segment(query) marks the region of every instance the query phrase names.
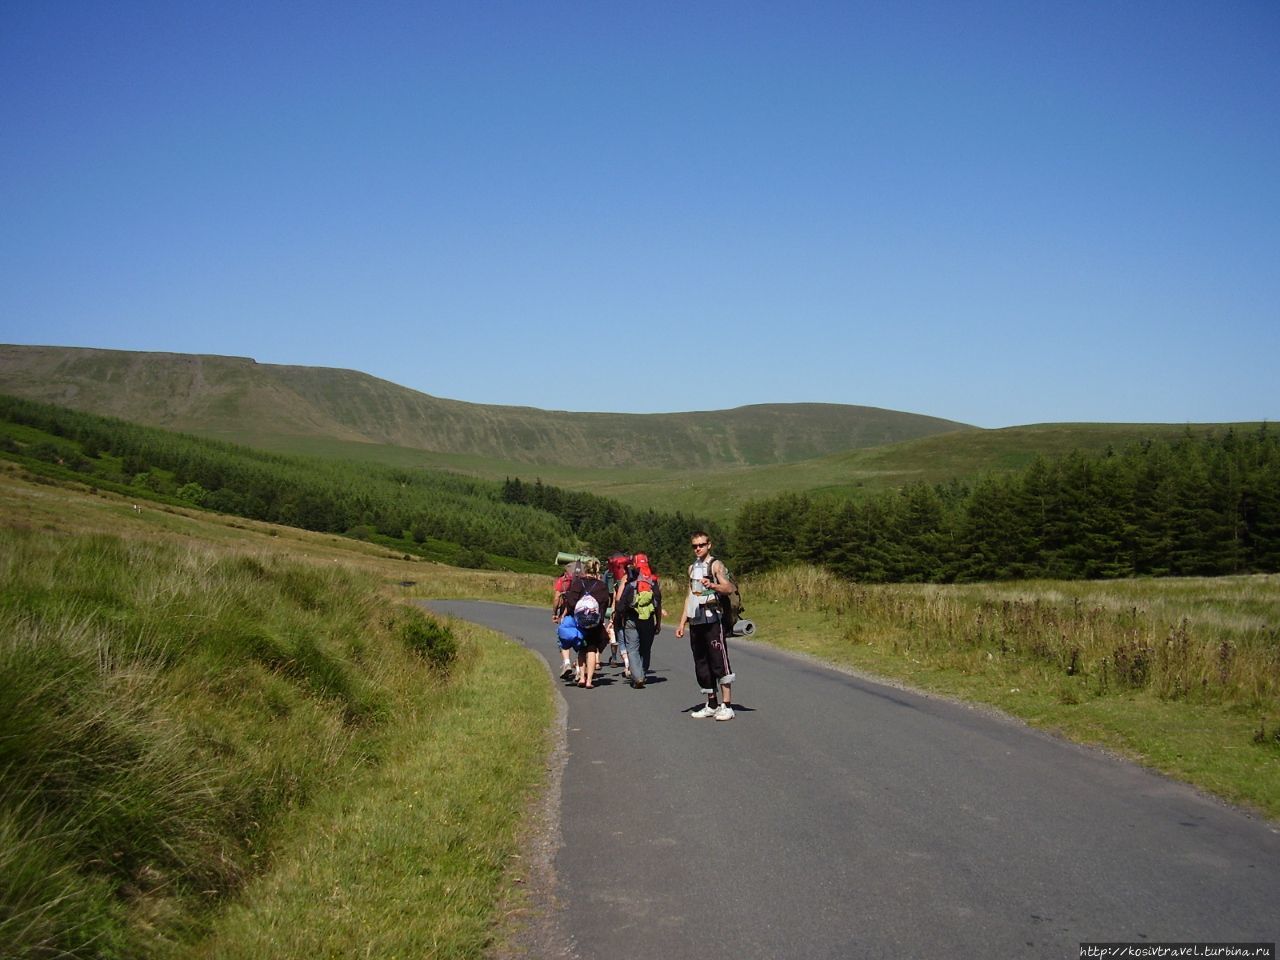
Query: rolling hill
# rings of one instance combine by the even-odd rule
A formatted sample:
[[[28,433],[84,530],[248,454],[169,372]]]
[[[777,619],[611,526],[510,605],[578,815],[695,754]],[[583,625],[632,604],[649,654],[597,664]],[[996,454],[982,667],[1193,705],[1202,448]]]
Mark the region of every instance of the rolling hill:
[[[914,481],[937,482],[1021,469],[1037,455],[1054,456],[1076,449],[1095,454],[1133,442],[1258,424],[1049,423],[988,430],[939,419],[867,407],[821,404],[757,405],[730,410],[668,414],[579,413],[476,404],[436,398],[354,371],[262,364],[246,358],[72,348],[0,345],[0,392],[282,453],[384,464],[399,468],[441,470],[497,481],[514,476],[618,499],[637,507],[682,511],[729,524],[744,502],[785,492],[812,492],[857,498]]]
[[[783,464],[974,428],[953,421],[863,406],[828,404],[775,404],[676,414],[585,413],[466,403],[427,395],[356,371],[258,363],[250,358],[118,351],[84,348],[0,345],[0,392],[148,425],[269,448],[315,447],[316,441],[380,445],[519,464],[588,468],[637,467],[675,469]]]

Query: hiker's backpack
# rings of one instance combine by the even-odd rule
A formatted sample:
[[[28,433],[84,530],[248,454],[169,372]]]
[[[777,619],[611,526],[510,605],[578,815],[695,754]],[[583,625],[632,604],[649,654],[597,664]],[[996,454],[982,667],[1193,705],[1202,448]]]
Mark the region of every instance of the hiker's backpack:
[[[621,552],[616,552],[608,558],[605,576],[605,585],[611,596],[617,584],[626,580],[627,576],[627,570],[633,560],[630,556]]]
[[[736,581],[722,562],[725,577],[734,585],[733,592],[726,594],[717,592],[717,597],[720,607],[720,614],[725,633],[732,632],[734,625],[741,619],[744,609]],[[717,558],[709,557],[707,561],[709,573],[714,577],[714,565]],[[722,582],[717,577],[716,582]]]
[[[584,591],[580,599],[576,602],[573,613],[574,618],[578,627],[583,630],[589,629],[599,626],[602,620],[602,613],[599,603],[586,588],[584,583]]]
[[[563,607],[563,597],[571,585],[573,578],[570,574],[566,572],[556,579],[553,588],[553,592],[555,599],[555,606],[552,613],[559,613]]]
[[[647,555],[643,553],[636,553],[632,559],[632,565],[628,571],[628,582],[623,594],[623,609],[629,613],[633,613],[638,620],[649,621],[661,607],[661,594],[658,577],[651,570]]]
[[[635,581],[631,586],[631,608],[635,613],[638,620],[647,621],[654,617],[659,603],[659,589],[656,576],[648,576],[638,572]]]
[[[566,615],[561,620],[557,628],[557,636],[559,640],[574,644],[575,646],[579,645],[583,639],[583,635],[574,617],[570,615]]]

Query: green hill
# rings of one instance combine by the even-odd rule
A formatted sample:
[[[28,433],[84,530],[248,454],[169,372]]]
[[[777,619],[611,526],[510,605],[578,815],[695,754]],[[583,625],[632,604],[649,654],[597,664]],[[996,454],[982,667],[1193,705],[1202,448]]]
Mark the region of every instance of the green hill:
[[[198,507],[247,518],[372,541],[401,552],[457,565],[550,572],[554,555],[564,549],[603,555],[624,545],[643,544],[649,555],[669,568],[683,562],[690,528],[719,529],[708,520],[665,510],[640,510],[586,491],[565,492],[547,485],[502,484],[431,469],[408,469],[363,460],[279,454],[0,394],[0,461],[11,460],[31,474],[53,482],[90,487],[170,504]]]
[[[726,410],[665,414],[583,413],[467,403],[430,396],[356,371],[257,363],[247,358],[56,347],[0,345],[0,392],[148,425],[269,448],[294,450],[317,441],[385,445],[451,456],[477,457],[531,466],[683,468],[784,463],[970,428],[953,421],[868,407],[831,404],[755,405]]]
[[[56,347],[0,346],[0,392],[283,453],[379,463],[402,469],[442,470],[495,481],[517,477],[614,498],[641,508],[683,512],[722,522],[731,521],[744,502],[785,492],[806,492],[858,497],[913,481],[940,482],[1020,469],[1038,455],[1051,456],[1077,449],[1095,454],[1136,441],[1224,429],[1225,424],[1041,424],[986,430],[949,421],[868,407],[821,404],[754,405],[733,410],[671,414],[580,413],[473,404],[433,397],[354,371],[260,364],[246,358],[147,353]]]
[[[575,467],[520,462],[315,438],[278,447],[317,456],[362,459],[404,468],[441,469],[499,481],[507,477],[536,478],[569,490],[586,490],[643,508],[680,511],[720,522],[731,522],[744,502],[789,493],[827,494],[857,499],[912,482],[943,483],[953,479],[972,480],[988,473],[1009,473],[1022,469],[1037,456],[1053,457],[1077,450],[1094,455],[1148,439],[1172,440],[1187,434],[1199,436],[1232,428],[1245,433],[1260,425],[1254,422],[1234,424],[1042,424],[987,430],[977,428],[868,448],[851,450],[799,462],[753,466],[717,466],[695,469]]]

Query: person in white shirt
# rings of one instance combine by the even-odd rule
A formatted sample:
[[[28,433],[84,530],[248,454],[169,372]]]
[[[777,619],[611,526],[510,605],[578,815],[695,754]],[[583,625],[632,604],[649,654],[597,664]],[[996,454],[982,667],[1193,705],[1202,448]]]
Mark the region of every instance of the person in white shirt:
[[[691,535],[691,544],[695,552],[695,560],[689,569],[690,587],[675,634],[680,639],[688,628],[696,675],[701,691],[706,696],[706,704],[690,714],[696,718],[714,717],[718,721],[732,720],[735,715],[731,705],[731,686],[735,678],[730,663],[721,611],[720,596],[732,594],[736,588],[723,563],[711,555],[711,539],[705,531],[698,531]]]

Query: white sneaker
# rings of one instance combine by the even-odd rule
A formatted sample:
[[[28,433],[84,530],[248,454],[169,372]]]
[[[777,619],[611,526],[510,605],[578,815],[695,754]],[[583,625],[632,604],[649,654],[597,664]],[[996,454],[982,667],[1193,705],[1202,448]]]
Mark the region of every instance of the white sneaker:
[[[718,721],[725,721],[733,719],[735,714],[732,708],[727,704],[722,703],[714,712],[714,719]]]
[[[710,704],[705,704],[704,706],[691,712],[689,716],[696,718],[706,718],[714,716],[716,713],[716,708]]]

